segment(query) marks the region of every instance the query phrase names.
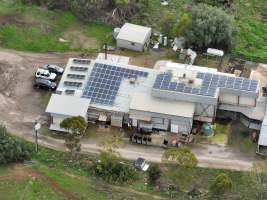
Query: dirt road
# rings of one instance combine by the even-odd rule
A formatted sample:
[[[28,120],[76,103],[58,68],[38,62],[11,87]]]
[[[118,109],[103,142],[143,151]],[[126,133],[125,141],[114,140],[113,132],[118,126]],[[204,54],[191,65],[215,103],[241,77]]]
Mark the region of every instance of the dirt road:
[[[0,123],[3,123],[11,132],[28,140],[34,141],[32,126],[35,119],[44,114],[45,107],[49,98],[49,93],[35,90],[32,87],[32,82],[35,70],[40,66],[47,63],[58,63],[64,65],[69,57],[80,56],[78,53],[52,53],[40,54],[20,52],[11,50],[0,49]],[[238,154],[225,147],[220,147],[212,145],[194,145],[193,150],[197,156],[199,161],[199,165],[205,167],[221,168],[241,170],[250,170],[254,161],[253,158]],[[164,149],[158,148],[130,145],[130,144],[119,150],[122,156],[127,159],[135,159],[138,157],[143,157],[151,161],[160,162]],[[39,142],[41,144],[54,149],[66,150],[63,140],[56,139],[46,136],[40,135]],[[91,143],[87,141],[83,141],[83,152],[97,153],[100,148],[97,144]]]

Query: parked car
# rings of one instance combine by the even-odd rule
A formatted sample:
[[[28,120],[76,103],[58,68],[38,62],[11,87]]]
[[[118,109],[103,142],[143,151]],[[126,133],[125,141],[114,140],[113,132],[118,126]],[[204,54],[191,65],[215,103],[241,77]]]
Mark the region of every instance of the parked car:
[[[55,81],[57,75],[54,73],[50,72],[47,70],[39,68],[35,74],[36,78],[40,78],[49,80],[54,81]]]
[[[35,88],[40,88],[50,90],[55,90],[57,85],[56,84],[56,83],[49,80],[44,79],[40,78],[38,78],[34,80],[33,85]]]
[[[147,164],[145,159],[143,158],[139,158],[141,157],[137,158],[137,159],[134,163],[134,167],[137,169],[144,171],[147,171],[149,167],[149,164]]]
[[[64,69],[63,68],[53,64],[47,64],[43,66],[43,69],[45,69],[52,73],[54,73],[58,75],[62,75],[64,71]]]

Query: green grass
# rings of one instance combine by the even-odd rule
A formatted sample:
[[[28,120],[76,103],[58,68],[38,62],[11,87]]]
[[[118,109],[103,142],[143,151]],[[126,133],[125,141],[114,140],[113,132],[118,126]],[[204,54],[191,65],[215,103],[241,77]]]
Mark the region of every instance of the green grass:
[[[227,145],[228,143],[229,134],[231,134],[231,124],[227,123],[228,124],[216,123],[215,126],[214,133],[213,135],[208,137],[201,135],[196,135],[196,141],[202,143],[206,144],[206,143],[210,144]]]
[[[138,180],[130,184],[124,185],[109,184],[94,176],[92,172],[92,162],[98,158],[94,155],[80,155],[76,158],[71,157],[69,153],[62,152],[40,147],[40,153],[32,155],[32,159],[38,162],[32,165],[19,165],[39,174],[36,178],[27,176],[21,177],[16,175],[16,168],[14,165],[0,166],[0,200],[17,200],[24,196],[24,199],[46,199],[59,200],[63,199],[55,185],[51,186],[51,181],[59,186],[65,191],[73,195],[79,199],[102,200],[107,200],[111,199],[118,200],[123,199],[134,200],[138,199],[143,200],[160,199],[158,197],[169,198],[166,189],[169,184],[179,186],[180,190],[176,199],[180,200],[189,198],[186,192],[195,187],[208,192],[210,184],[214,177],[220,173],[226,173],[233,181],[234,185],[233,190],[229,193],[225,199],[232,200],[230,199],[256,200],[258,191],[254,184],[256,179],[247,172],[242,172],[227,170],[200,168],[194,170],[190,170],[173,165],[161,164],[163,172],[161,182],[164,189],[157,189],[146,184],[147,180],[147,174],[140,171]],[[44,178],[49,180],[44,182]]]
[[[60,11],[50,11],[46,9],[35,6],[28,6],[0,0],[0,20],[2,16],[6,22],[0,29],[0,44],[2,47],[24,51],[41,52],[49,52],[54,51],[58,52],[75,51],[88,51],[97,50],[107,34],[108,36],[112,31],[112,27],[102,24],[82,24],[72,12]],[[68,41],[66,42],[59,42],[60,37]],[[96,40],[96,43],[90,43],[91,40]],[[69,36],[68,32],[75,32]]]
[[[62,197],[53,190],[52,186],[46,184],[34,178],[16,179],[16,177],[13,178],[13,179],[1,181],[0,184],[0,188],[1,200],[26,200],[24,199],[30,200],[34,200],[38,199],[43,200],[63,200],[64,198]]]
[[[249,60],[267,62],[267,22],[263,20],[261,14],[263,10],[267,8],[266,0],[237,0],[233,2],[235,2],[233,11],[226,11],[233,15],[234,15],[236,23],[235,24],[236,32],[234,40],[235,40],[235,45],[232,50],[231,53],[239,57],[242,57]],[[183,13],[187,11],[189,7],[195,4],[195,0],[174,0],[170,1],[169,6],[165,6],[165,7],[160,4],[160,0],[149,0],[149,7],[144,9],[141,17],[135,17],[134,22],[150,26],[158,30],[160,26],[160,22],[163,14],[169,12],[174,13],[178,17]]]

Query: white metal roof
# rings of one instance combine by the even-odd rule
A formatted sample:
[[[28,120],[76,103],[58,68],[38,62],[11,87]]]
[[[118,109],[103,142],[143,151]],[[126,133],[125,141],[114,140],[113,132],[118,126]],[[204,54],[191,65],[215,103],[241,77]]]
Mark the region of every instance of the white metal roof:
[[[152,97],[150,93],[135,93],[130,104],[130,110],[136,110],[140,111],[158,113],[168,115],[185,117],[189,118],[193,118],[195,108],[195,104],[194,103],[178,101],[172,101],[158,98]]]
[[[142,26],[128,23],[125,23],[122,27],[117,37],[117,39],[125,40],[127,41],[144,44],[147,41],[148,37],[151,33],[151,30],[153,29],[146,27]]]
[[[105,53],[99,53],[97,57],[97,60],[106,60],[111,62],[114,63],[128,64],[130,59],[130,57],[123,56],[119,55],[107,54],[107,59],[105,59]]]
[[[80,97],[64,95],[52,94],[50,100],[46,109],[46,112],[49,113],[61,115],[72,116],[86,116],[87,111],[89,107],[90,101],[90,99],[78,98]]]

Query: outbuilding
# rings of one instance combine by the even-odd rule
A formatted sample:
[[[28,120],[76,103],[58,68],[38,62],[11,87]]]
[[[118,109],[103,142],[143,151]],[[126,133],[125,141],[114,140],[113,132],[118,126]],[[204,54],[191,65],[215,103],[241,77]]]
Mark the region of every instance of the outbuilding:
[[[117,43],[117,47],[120,48],[128,49],[141,52],[145,50],[148,46],[150,41],[151,33],[152,35],[152,30],[151,28],[133,24],[127,23],[125,23],[120,30],[120,31],[116,39]]]

